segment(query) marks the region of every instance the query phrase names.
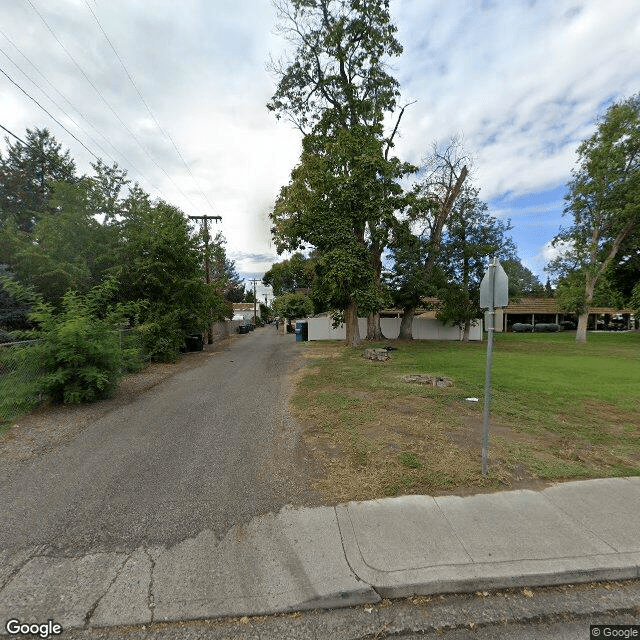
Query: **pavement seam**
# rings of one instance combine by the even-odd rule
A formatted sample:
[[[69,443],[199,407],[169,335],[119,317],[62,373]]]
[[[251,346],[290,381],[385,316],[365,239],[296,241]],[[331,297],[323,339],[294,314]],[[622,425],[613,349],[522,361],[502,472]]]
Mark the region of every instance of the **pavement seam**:
[[[37,557],[44,556],[44,553],[38,553],[36,548],[33,553],[32,553],[11,572],[6,579],[0,586],[0,592],[2,592],[10,583],[17,574],[32,560]]]
[[[615,548],[608,542],[585,525],[577,520],[564,509],[560,505],[555,504],[542,490],[539,495],[554,508],[561,512],[574,524],[578,527],[589,533],[599,540],[612,550],[613,553],[619,554],[620,550]]]
[[[346,563],[350,570],[357,580],[366,584],[382,599],[383,597],[372,584],[362,579],[357,573],[350,563],[346,552],[343,533],[340,524],[340,520],[338,516],[336,507],[334,506],[331,508],[333,509],[339,534],[344,557]],[[354,538],[360,554],[362,557],[361,551],[355,536],[355,530],[354,533]],[[353,529],[353,524],[349,517],[349,522]],[[364,564],[364,557],[363,559],[362,558]]]
[[[155,622],[154,621],[155,615],[155,605],[153,592],[154,580],[155,561],[152,555],[147,548],[143,548],[144,552],[149,559],[151,565],[147,595],[147,605],[150,611],[151,619],[151,623]]]
[[[433,499],[437,507],[439,512],[449,527],[451,531],[467,556],[471,564],[476,564],[476,562],[465,545],[463,541],[458,534],[456,529],[453,524],[447,516],[447,515],[441,507],[437,496],[434,496]],[[454,563],[457,565],[458,563]]]
[[[83,628],[88,628],[90,619],[95,612],[99,604],[109,591],[116,581],[120,575],[126,564],[133,554],[133,551],[125,556],[124,560],[120,566],[115,573],[113,578],[107,587],[101,595],[97,599],[87,612],[84,617],[84,623]]]

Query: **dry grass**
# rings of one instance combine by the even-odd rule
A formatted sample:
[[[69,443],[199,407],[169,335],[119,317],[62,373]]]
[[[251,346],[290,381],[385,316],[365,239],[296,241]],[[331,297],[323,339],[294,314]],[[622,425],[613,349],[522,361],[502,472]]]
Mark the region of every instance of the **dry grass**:
[[[424,354],[434,355],[434,343],[400,344],[387,363],[373,362],[361,358],[362,349],[350,350],[337,343],[307,343],[304,350],[309,364],[297,373],[292,406],[296,420],[303,426],[305,446],[321,469],[312,487],[329,503],[378,498],[403,494],[465,494],[503,489],[539,488],[554,480],[640,474],[640,412],[589,397],[577,405],[560,398],[562,412],[551,402],[534,399],[527,408],[527,388],[518,399],[497,389],[490,430],[490,472],[486,478],[481,475],[482,402],[473,405],[465,401],[466,396],[482,396],[477,383],[466,374],[460,359],[453,357],[447,371],[441,361],[435,370],[424,369]],[[455,381],[453,387],[441,388],[401,382],[402,374],[443,374]],[[442,346],[453,354],[478,359],[483,368],[484,346],[457,344]],[[531,342],[528,348],[517,342],[509,355],[526,357],[540,346]],[[509,350],[508,342],[499,347]]]

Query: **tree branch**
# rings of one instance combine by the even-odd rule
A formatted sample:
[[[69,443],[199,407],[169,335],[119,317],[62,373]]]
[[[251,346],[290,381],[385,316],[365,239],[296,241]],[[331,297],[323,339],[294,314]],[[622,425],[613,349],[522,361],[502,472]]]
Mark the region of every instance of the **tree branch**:
[[[388,154],[395,136],[399,127],[400,122],[406,108],[411,105],[417,103],[417,99],[412,102],[408,103],[402,107],[399,115],[391,135],[388,140],[384,156],[386,161],[388,158]]]

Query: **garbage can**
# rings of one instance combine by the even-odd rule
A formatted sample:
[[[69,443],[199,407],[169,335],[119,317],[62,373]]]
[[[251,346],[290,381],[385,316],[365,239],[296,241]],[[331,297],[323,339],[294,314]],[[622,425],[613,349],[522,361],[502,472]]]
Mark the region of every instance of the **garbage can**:
[[[295,329],[296,338],[296,342],[302,341],[303,340],[302,333],[302,322],[296,322]]]
[[[186,336],[185,335],[186,350],[191,352],[196,351],[203,351],[204,347],[204,338],[202,334],[191,334]]]

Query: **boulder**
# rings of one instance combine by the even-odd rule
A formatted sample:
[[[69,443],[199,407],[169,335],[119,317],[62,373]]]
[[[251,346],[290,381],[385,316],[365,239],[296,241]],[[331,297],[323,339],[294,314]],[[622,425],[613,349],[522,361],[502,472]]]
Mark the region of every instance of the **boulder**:
[[[453,385],[453,381],[445,377],[440,376],[418,375],[406,375],[402,377],[402,381],[407,382],[415,382],[420,384],[429,385],[437,387],[449,387]]]
[[[371,360],[378,361],[385,361],[389,359],[389,355],[386,349],[377,349],[367,348],[363,353],[363,357]]]

